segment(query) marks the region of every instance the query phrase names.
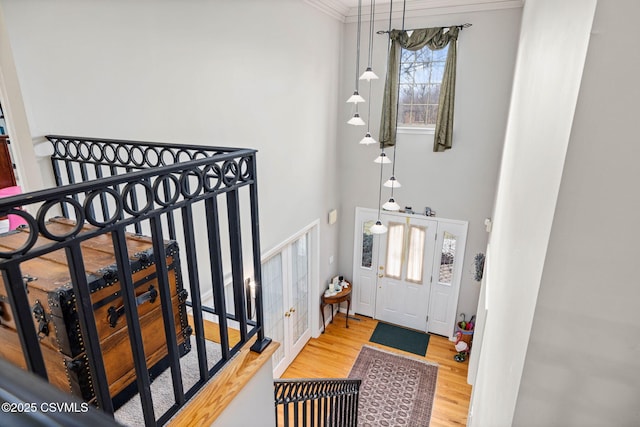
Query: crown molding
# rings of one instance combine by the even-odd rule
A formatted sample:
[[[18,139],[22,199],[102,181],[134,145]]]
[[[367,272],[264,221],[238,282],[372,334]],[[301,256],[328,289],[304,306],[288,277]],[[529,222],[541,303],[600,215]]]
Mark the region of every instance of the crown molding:
[[[328,15],[340,21],[344,23],[347,16],[350,12],[350,8],[344,3],[339,0],[302,0],[306,3],[318,9]],[[357,8],[355,8],[355,15],[357,18]]]
[[[415,17],[456,13],[462,13],[523,7],[525,0],[409,0],[407,4],[406,16]],[[305,2],[338,20],[342,22],[351,23],[357,21],[357,7],[349,7],[347,3],[340,0],[304,0]],[[383,1],[377,3],[374,20],[385,20],[389,18],[389,1]],[[395,0],[393,4],[394,8],[392,19],[402,18],[402,1]],[[368,21],[370,12],[369,3],[364,0],[362,8],[362,21]]]

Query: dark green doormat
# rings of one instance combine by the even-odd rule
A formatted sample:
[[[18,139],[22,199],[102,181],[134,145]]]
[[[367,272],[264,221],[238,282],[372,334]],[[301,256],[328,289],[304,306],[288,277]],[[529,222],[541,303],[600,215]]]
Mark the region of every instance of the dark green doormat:
[[[430,336],[424,333],[380,322],[379,321],[369,341],[416,354],[421,356],[425,356]]]

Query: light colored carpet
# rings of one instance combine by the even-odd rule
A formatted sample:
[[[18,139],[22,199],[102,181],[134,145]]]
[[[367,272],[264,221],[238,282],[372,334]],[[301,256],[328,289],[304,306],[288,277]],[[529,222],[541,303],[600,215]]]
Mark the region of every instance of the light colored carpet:
[[[437,380],[438,366],[434,364],[415,358],[396,354],[368,346],[363,346],[349,374],[349,378],[362,380],[359,397],[358,416],[358,426],[369,427],[396,426],[421,427],[428,426],[430,421]]]
[[[154,412],[156,419],[163,415],[175,402],[170,368],[166,370],[151,383],[151,390],[153,402]],[[144,425],[144,421],[141,403],[138,393],[126,403],[115,412],[114,416],[116,421],[126,426],[140,426]],[[200,378],[198,366],[197,348],[193,345],[191,351],[182,357],[180,361],[183,385],[185,392],[191,388]],[[221,359],[221,352],[219,343],[210,341],[206,341],[207,365],[209,369]]]

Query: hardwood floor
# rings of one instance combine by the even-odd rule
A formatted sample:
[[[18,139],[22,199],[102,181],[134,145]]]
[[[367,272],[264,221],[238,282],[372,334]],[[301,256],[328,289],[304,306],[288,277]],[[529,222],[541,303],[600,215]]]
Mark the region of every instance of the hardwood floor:
[[[349,329],[345,328],[344,314],[338,314],[335,320],[318,339],[311,339],[302,351],[284,373],[282,378],[346,378],[362,346],[366,344],[414,357],[420,357],[413,354],[369,342],[370,337],[378,322],[370,318],[357,315],[362,321],[349,320]],[[424,358],[439,365],[436,393],[430,427],[440,427],[466,425],[471,390],[471,386],[466,383],[468,365],[468,361],[461,363],[454,361],[453,357],[456,353],[453,343],[444,337],[432,335]]]

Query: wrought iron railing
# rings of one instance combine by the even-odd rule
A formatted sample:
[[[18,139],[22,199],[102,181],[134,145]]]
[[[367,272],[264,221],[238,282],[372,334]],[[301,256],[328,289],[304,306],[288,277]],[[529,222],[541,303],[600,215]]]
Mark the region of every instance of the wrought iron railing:
[[[87,373],[93,403],[109,414],[114,413],[114,397],[107,380],[104,354],[99,337],[94,309],[92,281],[109,284],[118,281],[123,305],[110,311],[109,323],[126,322],[135,372],[133,376],[140,398],[144,422],[147,426],[164,424],[218,371],[253,337],[257,338],[252,350],[261,352],[271,340],[264,336],[263,321],[256,165],[255,150],[56,136],[47,136],[55,148],[51,159],[57,187],[0,200],[0,216],[17,215],[26,222],[21,247],[5,248],[0,235],[0,269],[7,294],[0,299],[9,308],[27,369],[47,380],[50,366],[45,361],[40,343],[44,333],[54,328],[44,316],[37,315],[28,294],[32,277],[25,277],[21,268],[34,259],[56,256],[68,264],[69,284],[77,311],[77,325]],[[165,413],[155,414],[150,373],[144,349],[143,329],[138,314],[138,305],[156,297],[160,302],[166,354],[162,362],[170,368],[174,402]],[[189,295],[190,323],[193,327],[199,379],[192,385],[184,385],[180,356],[191,349],[191,325],[181,333],[176,328],[176,319],[188,315],[182,309],[176,314],[170,295],[172,281],[182,282]],[[102,238],[113,247],[114,264],[106,267],[98,278],[86,274],[83,244]],[[144,265],[155,263],[157,288],[141,296],[135,294],[131,257]],[[204,318],[209,318],[218,324],[220,358],[211,361],[204,335]],[[154,255],[129,253],[127,247],[129,235],[147,235]],[[52,227],[49,219],[59,215],[70,219],[71,229],[61,234]],[[255,284],[255,300],[247,299],[248,278]],[[163,254],[173,253],[181,262],[169,265]],[[230,341],[230,329],[238,329],[239,339]],[[82,360],[67,361],[69,369],[76,368]],[[228,276],[231,283],[231,293],[225,293],[225,281]],[[180,292],[180,299],[186,298],[186,293]]]
[[[278,426],[341,427],[356,427],[358,419],[358,409],[359,391],[361,380],[357,379],[292,379],[274,381],[275,412]]]

